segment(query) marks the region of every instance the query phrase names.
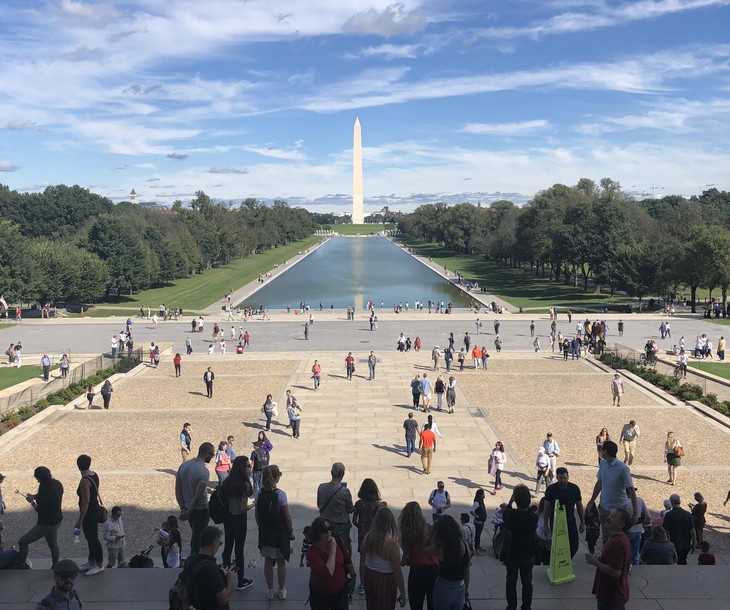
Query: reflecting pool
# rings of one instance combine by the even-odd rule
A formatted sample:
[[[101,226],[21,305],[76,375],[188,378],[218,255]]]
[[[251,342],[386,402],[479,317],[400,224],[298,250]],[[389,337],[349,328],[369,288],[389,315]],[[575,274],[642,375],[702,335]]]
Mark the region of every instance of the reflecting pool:
[[[379,309],[381,301],[389,308],[400,303],[414,307],[414,301],[420,300],[426,308],[428,300],[450,302],[457,308],[469,307],[470,299],[457,288],[384,237],[334,237],[278,277],[263,285],[261,289],[243,302],[240,306],[254,306],[265,305],[272,309],[284,309],[289,302],[293,308],[303,301],[316,309],[321,301],[326,309],[333,305],[338,309],[353,305],[358,309],[364,309],[368,300],[372,300]]]

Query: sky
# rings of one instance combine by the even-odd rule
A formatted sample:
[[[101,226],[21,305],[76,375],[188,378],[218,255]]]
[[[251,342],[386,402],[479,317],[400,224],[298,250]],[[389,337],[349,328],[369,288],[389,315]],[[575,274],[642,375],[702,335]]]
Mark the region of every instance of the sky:
[[[116,201],[128,200],[133,188],[142,201],[190,201],[200,189],[218,201],[282,199],[315,212],[351,211],[353,127],[356,117],[362,124],[365,213],[384,207],[408,212],[427,202],[488,204],[501,198],[523,203],[554,184],[609,177],[638,198],[674,194],[690,197],[712,187],[730,191],[730,0],[325,0],[2,0],[0,16],[0,184],[28,193],[56,184],[77,184]]]

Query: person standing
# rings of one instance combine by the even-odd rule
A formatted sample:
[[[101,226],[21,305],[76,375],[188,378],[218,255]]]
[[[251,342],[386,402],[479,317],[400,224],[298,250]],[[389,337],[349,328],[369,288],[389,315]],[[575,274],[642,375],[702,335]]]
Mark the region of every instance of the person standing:
[[[640,434],[640,429],[635,420],[632,419],[631,421],[623,426],[619,440],[623,445],[625,456],[623,462],[629,466],[632,466],[635,456],[636,442]]]
[[[184,462],[192,457],[191,450],[191,424],[187,422],[183,424],[183,427],[179,437],[182,461]]]
[[[449,492],[445,490],[445,485],[443,481],[438,481],[437,488],[432,491],[429,496],[428,503],[432,508],[432,520],[434,523],[440,518],[448,514],[448,511],[451,506],[451,501]]]
[[[222,556],[223,564],[225,568],[231,567],[231,554],[235,549],[235,563],[238,583],[237,590],[243,590],[253,585],[253,580],[244,577],[244,549],[247,533],[247,512],[255,507],[253,503],[249,503],[249,499],[253,497],[253,488],[249,473],[249,459],[245,456],[241,456],[234,459],[230,474],[221,485],[221,493],[228,505],[228,511],[224,521],[225,544]]]
[[[371,351],[368,358],[369,376],[368,380],[375,380],[375,371],[377,362],[377,358],[374,353],[374,351]]]
[[[173,361],[176,379],[177,378],[181,376],[181,357],[180,353],[176,353],[173,359]]]
[[[717,355],[722,363],[725,359],[726,341],[724,337],[725,336],[721,336],[718,342],[717,349]]]
[[[424,474],[431,474],[431,469],[433,454],[433,449],[435,442],[435,434],[430,429],[429,424],[424,424],[423,430],[420,434],[419,448],[421,455],[422,466]]]
[[[664,515],[663,526],[676,549],[679,565],[687,565],[687,556],[690,551],[696,549],[696,536],[695,523],[692,515],[681,507],[681,500],[679,494],[672,494],[669,499],[672,508]]]
[[[448,413],[453,414],[455,406],[456,400],[456,381],[453,375],[450,376],[447,384],[446,395],[446,400],[448,409]]]
[[[289,418],[292,431],[292,438],[300,438],[300,427],[302,411],[302,406],[298,403],[296,399],[293,399],[287,408]]]
[[[312,523],[309,529],[309,546],[306,552],[307,563],[310,568],[309,589],[309,603],[312,610],[347,610],[349,603],[349,594],[355,582],[355,571],[350,557],[340,541],[333,535],[331,525],[325,518],[317,517]]]
[[[598,464],[600,467],[600,462],[602,458],[602,451],[603,443],[608,440],[611,440],[611,438],[607,428],[603,427],[595,439],[598,457]]]
[[[212,398],[213,394],[213,386],[215,375],[211,367],[208,367],[206,371],[203,375],[203,379],[205,383],[207,396],[208,398]]]
[[[309,339],[309,323],[307,322],[305,322],[304,329],[304,339],[307,340]]]
[[[689,503],[689,507],[694,520],[696,535],[696,545],[699,546],[704,542],[703,534],[706,523],[707,504],[703,496],[700,492],[695,492],[694,497],[696,503]]]
[[[444,394],[445,394],[446,386],[445,381],[442,375],[439,375],[436,380],[434,387],[434,391],[436,395],[437,399],[437,410],[441,411],[442,410]]]
[[[515,487],[506,509],[503,514],[504,528],[511,533],[512,540],[504,561],[507,570],[506,577],[506,588],[507,610],[517,610],[517,579],[519,574],[522,585],[522,608],[527,609],[531,608],[533,592],[532,573],[535,560],[535,534],[538,519],[537,515],[529,510],[531,499],[530,490],[524,485],[520,484]]]
[[[535,325],[534,321],[531,321],[530,326],[530,336],[533,337],[535,336]]]
[[[252,476],[254,499],[256,501],[261,489],[263,472],[270,462],[270,449],[266,450],[266,443],[271,443],[266,439],[258,438],[253,444],[253,450],[250,459],[252,471]],[[266,434],[260,431],[260,434]]]
[[[321,366],[318,362],[318,360],[315,360],[311,370],[312,374],[312,378],[314,387],[314,391],[318,391],[320,386],[321,378]]]
[[[217,526],[207,526],[201,531],[200,542],[200,548],[188,558],[183,569],[185,580],[190,583],[196,599],[195,607],[204,610],[210,609],[217,610],[230,610],[229,600],[233,591],[236,578],[236,572],[228,567],[222,570],[218,567],[215,556],[223,543],[221,539],[223,534]]]
[[[82,529],[85,538],[89,546],[87,576],[92,576],[104,572],[103,551],[98,535],[99,516],[101,511],[101,504],[99,496],[99,477],[91,468],[91,457],[87,455],[80,455],[77,459],[77,466],[81,474],[81,479],[77,491],[79,498],[79,517],[75,525],[75,529]]]
[[[229,435],[226,440],[227,444],[225,451],[229,458],[232,464],[236,457],[236,453],[234,447],[235,438],[233,435]]]
[[[180,465],[176,474],[175,489],[176,500],[181,511],[180,520],[189,522],[191,529],[191,554],[197,553],[201,547],[201,535],[209,520],[209,513],[207,487],[210,473],[207,465],[215,455],[215,448],[210,442],[205,442],[200,445],[196,458],[186,461]]]
[[[501,477],[506,461],[506,455],[502,441],[497,441],[494,448],[491,453],[490,460],[492,465],[490,470],[490,474],[494,474],[495,480],[492,495],[496,495],[497,491],[503,489],[504,485],[502,484]]]
[[[628,575],[630,567],[631,551],[629,540],[624,531],[630,524],[629,514],[625,508],[614,508],[607,517],[608,536],[603,547],[600,557],[590,554],[585,555],[586,562],[596,568],[596,572],[592,592],[596,597],[598,610],[623,610],[629,599]]]
[[[462,609],[469,594],[471,551],[468,545],[462,538],[459,526],[454,518],[450,516],[445,516],[434,523],[432,539],[435,552],[439,560],[438,578],[434,584],[433,595],[433,602],[434,608],[443,609]]]
[[[69,371],[70,365],[70,360],[67,354],[63,354],[60,362],[60,366],[61,378],[66,379]]]
[[[470,352],[471,338],[469,335],[468,331],[467,331],[464,336],[463,341],[464,347],[466,352]]]
[[[433,348],[431,356],[433,363],[433,369],[434,371],[438,371],[438,367],[439,361],[441,357],[441,353],[438,345],[437,345]]]
[[[475,493],[473,504],[469,512],[474,517],[475,535],[475,551],[477,555],[483,555],[487,550],[481,546],[481,536],[488,516],[485,501],[485,491],[480,488]]]
[[[548,476],[549,481],[552,482],[556,472],[557,464],[557,458],[560,453],[560,448],[556,440],[554,440],[552,432],[547,432],[546,438],[543,442],[543,448],[544,448],[550,464]]]
[[[401,558],[398,529],[395,518],[391,510],[387,508],[382,508],[377,512],[371,528],[363,542],[359,567],[360,579],[365,589],[366,604],[368,608],[382,610],[394,608],[397,601],[403,608],[407,601],[405,586],[401,564]]]
[[[684,450],[679,440],[675,438],[674,434],[670,431],[667,435],[667,439],[664,446],[664,461],[667,465],[669,478],[666,482],[676,487],[677,470],[676,472],[677,467],[681,466],[681,458],[684,454]]]
[[[220,441],[218,449],[215,458],[215,470],[218,480],[219,485],[228,477],[232,463],[230,457],[227,452],[227,441]]]
[[[645,528],[649,526],[651,522],[651,515],[647,508],[645,503],[641,497],[637,495],[637,506],[638,512],[634,517],[630,526],[625,532],[629,539],[631,547],[631,565],[639,565],[640,561],[640,549],[643,536],[645,532]],[[634,486],[634,492],[639,491]]]
[[[73,560],[68,559],[64,559],[53,564],[53,569],[54,585],[50,593],[44,597],[34,610],[64,609],[65,610],[81,610],[82,604],[77,592],[74,587],[80,568]]]
[[[571,559],[577,553],[579,546],[579,533],[585,532],[585,515],[580,488],[576,485],[569,482],[569,474],[567,468],[561,466],[557,471],[557,482],[548,486],[545,492],[545,508],[542,515],[543,523],[543,531],[550,537],[553,525],[555,502],[559,502],[565,509],[571,555]],[[578,517],[578,526],[575,518],[576,512]]]
[[[403,423],[403,427],[405,431],[406,451],[406,457],[410,457],[415,450],[416,435],[420,433],[418,424],[413,416],[413,412],[409,412],[407,418]]]
[[[19,555],[17,562],[19,566],[24,566],[28,555],[29,545],[44,537],[51,553],[52,566],[59,561],[59,548],[57,540],[57,533],[63,518],[61,505],[64,491],[62,483],[53,478],[49,469],[44,466],[39,466],[34,471],[34,477],[39,482],[38,492],[34,494],[27,493],[25,497],[37,514],[37,524],[21,537],[18,543]]]
[[[271,421],[274,414],[274,409],[277,408],[277,403],[273,401],[273,397],[271,394],[267,394],[265,402],[260,410],[264,413],[266,420],[266,426],[265,430],[270,432],[271,428]]]
[[[623,320],[619,320],[617,327],[619,335],[619,336],[623,336],[624,330],[624,324]]]
[[[108,557],[106,568],[113,568],[116,564],[120,567],[126,567],[126,562],[124,552],[126,546],[124,528],[122,518],[122,509],[118,506],[114,506],[111,511],[110,515],[104,524],[103,531],[103,536],[107,545]]]
[[[614,406],[621,407],[621,399],[624,390],[623,385],[623,381],[618,373],[615,373],[611,382],[611,390],[613,399],[611,404]]]
[[[350,516],[354,510],[354,506],[351,493],[343,481],[345,474],[345,465],[339,462],[334,462],[331,468],[331,481],[318,485],[317,494],[317,505],[320,515],[328,520],[332,525],[334,535],[339,537],[346,544],[349,554],[352,552],[350,531],[351,527]]]
[[[424,519],[421,507],[417,502],[413,501],[407,503],[401,512],[398,519],[398,529],[400,533],[400,542],[403,554],[402,563],[410,567],[407,584],[411,610],[422,609],[425,599],[428,609],[433,610],[433,588],[438,576],[438,568],[439,562],[437,557],[426,552],[430,544],[432,528]]]
[[[348,352],[348,354],[345,360],[346,368],[346,378],[352,381],[352,376],[355,370],[354,359],[352,352]]]
[[[47,382],[50,378],[50,371],[52,362],[48,354],[44,353],[40,361],[40,364],[42,368],[43,376],[43,380]]]

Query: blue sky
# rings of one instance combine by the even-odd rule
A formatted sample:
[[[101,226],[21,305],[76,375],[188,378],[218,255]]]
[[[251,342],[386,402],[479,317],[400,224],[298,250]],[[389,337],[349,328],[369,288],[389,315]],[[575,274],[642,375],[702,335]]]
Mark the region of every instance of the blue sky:
[[[20,191],[38,191],[53,183],[78,184],[115,200],[125,200],[133,187],[142,199],[168,203],[192,198],[197,189],[222,200],[281,198],[314,211],[346,211],[352,196],[352,127],[357,116],[362,123],[365,211],[377,211],[384,205],[407,211],[429,201],[487,203],[504,197],[520,203],[555,183],[575,184],[580,179],[610,177],[634,194],[698,194],[711,185],[727,191],[730,160],[730,0],[451,0],[287,0],[140,0],[99,2],[76,0],[3,0],[0,13],[0,182]]]

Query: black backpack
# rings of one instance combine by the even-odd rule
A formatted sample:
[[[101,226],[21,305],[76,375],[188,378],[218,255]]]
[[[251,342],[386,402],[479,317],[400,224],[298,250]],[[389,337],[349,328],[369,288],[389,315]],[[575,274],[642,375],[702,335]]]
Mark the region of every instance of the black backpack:
[[[268,452],[263,449],[259,447],[255,449],[252,455],[252,460],[254,463],[253,470],[259,472],[264,470],[269,464],[270,457]]]
[[[212,521],[216,524],[220,524],[224,522],[229,513],[228,503],[224,497],[220,485],[218,485],[211,494],[209,501],[209,514]]]

